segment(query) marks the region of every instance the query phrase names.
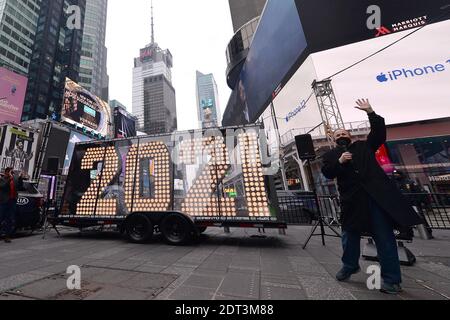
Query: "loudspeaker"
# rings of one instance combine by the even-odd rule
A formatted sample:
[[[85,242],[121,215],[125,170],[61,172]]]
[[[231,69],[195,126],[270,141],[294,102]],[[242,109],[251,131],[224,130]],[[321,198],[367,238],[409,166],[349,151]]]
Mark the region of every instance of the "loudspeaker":
[[[59,174],[58,173],[59,167],[59,158],[55,157],[51,157],[49,158],[48,159],[47,166],[47,170],[48,174],[55,175]]]
[[[312,160],[316,158],[316,155],[313,140],[311,135],[307,134],[308,135],[301,135],[296,137],[295,139],[300,160]]]

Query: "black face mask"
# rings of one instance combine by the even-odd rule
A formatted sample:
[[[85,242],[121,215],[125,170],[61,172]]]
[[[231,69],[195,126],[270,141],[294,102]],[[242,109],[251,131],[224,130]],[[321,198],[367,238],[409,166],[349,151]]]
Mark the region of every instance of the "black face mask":
[[[348,148],[350,145],[352,141],[350,138],[346,137],[342,137],[336,140],[337,145],[344,148]]]

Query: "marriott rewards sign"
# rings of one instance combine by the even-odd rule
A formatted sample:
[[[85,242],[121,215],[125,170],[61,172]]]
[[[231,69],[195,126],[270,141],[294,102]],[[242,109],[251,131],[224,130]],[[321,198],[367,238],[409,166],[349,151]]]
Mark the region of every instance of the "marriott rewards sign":
[[[365,115],[354,109],[356,99],[369,97],[377,112],[386,118],[387,123],[392,124],[446,117],[450,117],[450,20],[426,26],[426,27],[382,52],[352,68],[334,77],[332,83],[345,122],[366,120]],[[293,129],[317,126],[321,121],[315,96],[305,103],[311,93],[311,85],[314,79],[321,80],[327,78],[399,39],[413,30],[406,31],[312,54],[298,70],[274,101],[280,127],[282,135]]]
[[[22,114],[25,95],[27,87],[27,78],[10,71],[0,66],[0,123],[11,122],[16,124],[20,124]]]

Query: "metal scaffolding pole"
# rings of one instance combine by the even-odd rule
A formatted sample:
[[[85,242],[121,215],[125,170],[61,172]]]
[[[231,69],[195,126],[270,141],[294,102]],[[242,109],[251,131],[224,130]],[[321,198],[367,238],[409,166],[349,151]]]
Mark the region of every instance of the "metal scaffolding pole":
[[[330,133],[334,130],[341,128],[345,128],[344,122],[337,102],[331,82],[331,79],[327,80],[319,81],[313,81],[312,87],[315,93],[323,123],[325,127],[326,136],[331,145],[334,145],[333,139]]]

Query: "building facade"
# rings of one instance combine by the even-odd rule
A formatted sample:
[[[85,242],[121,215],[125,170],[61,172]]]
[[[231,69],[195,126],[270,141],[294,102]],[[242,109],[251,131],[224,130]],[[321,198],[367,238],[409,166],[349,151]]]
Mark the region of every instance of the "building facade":
[[[172,84],[172,78],[171,69],[173,65],[173,59],[169,50],[162,50],[156,43],[152,43],[140,50],[140,56],[134,59],[133,80],[133,96],[132,109],[133,115],[137,118],[138,130],[150,134],[157,134],[170,133],[177,130],[176,100],[175,95],[175,90]]]
[[[235,34],[229,43],[226,50],[227,68],[226,72],[228,85],[231,89],[235,89],[236,85],[244,63],[246,59],[255,33],[258,26],[260,17],[265,6],[266,0],[229,0],[232,21]]]
[[[229,0],[231,14],[233,25],[234,32],[236,32],[240,29],[247,23],[255,18],[260,16],[265,6],[266,0]]]
[[[80,80],[79,84],[92,93],[108,102],[108,96],[109,78],[107,72],[107,49],[105,45],[107,17],[108,0],[86,0],[86,10],[85,17],[80,65]]]
[[[39,14],[40,4],[41,0],[18,1],[16,0],[0,0],[0,65],[22,75],[27,75],[31,58],[34,40]]]
[[[220,117],[220,109],[218,95],[218,90],[216,82],[214,78],[213,74],[204,74],[198,71],[197,70],[196,77],[196,89],[197,103],[198,119],[200,124],[202,128],[219,127],[221,122]]]
[[[41,0],[38,24],[33,47],[33,52],[30,64],[28,88],[26,94],[22,121],[52,117],[58,120],[58,116],[61,112],[65,82],[66,77],[79,83],[79,73],[81,46],[83,30],[69,27],[67,22],[72,13],[67,11],[68,7],[73,5],[79,8],[81,26],[84,26],[84,16],[86,0]]]

